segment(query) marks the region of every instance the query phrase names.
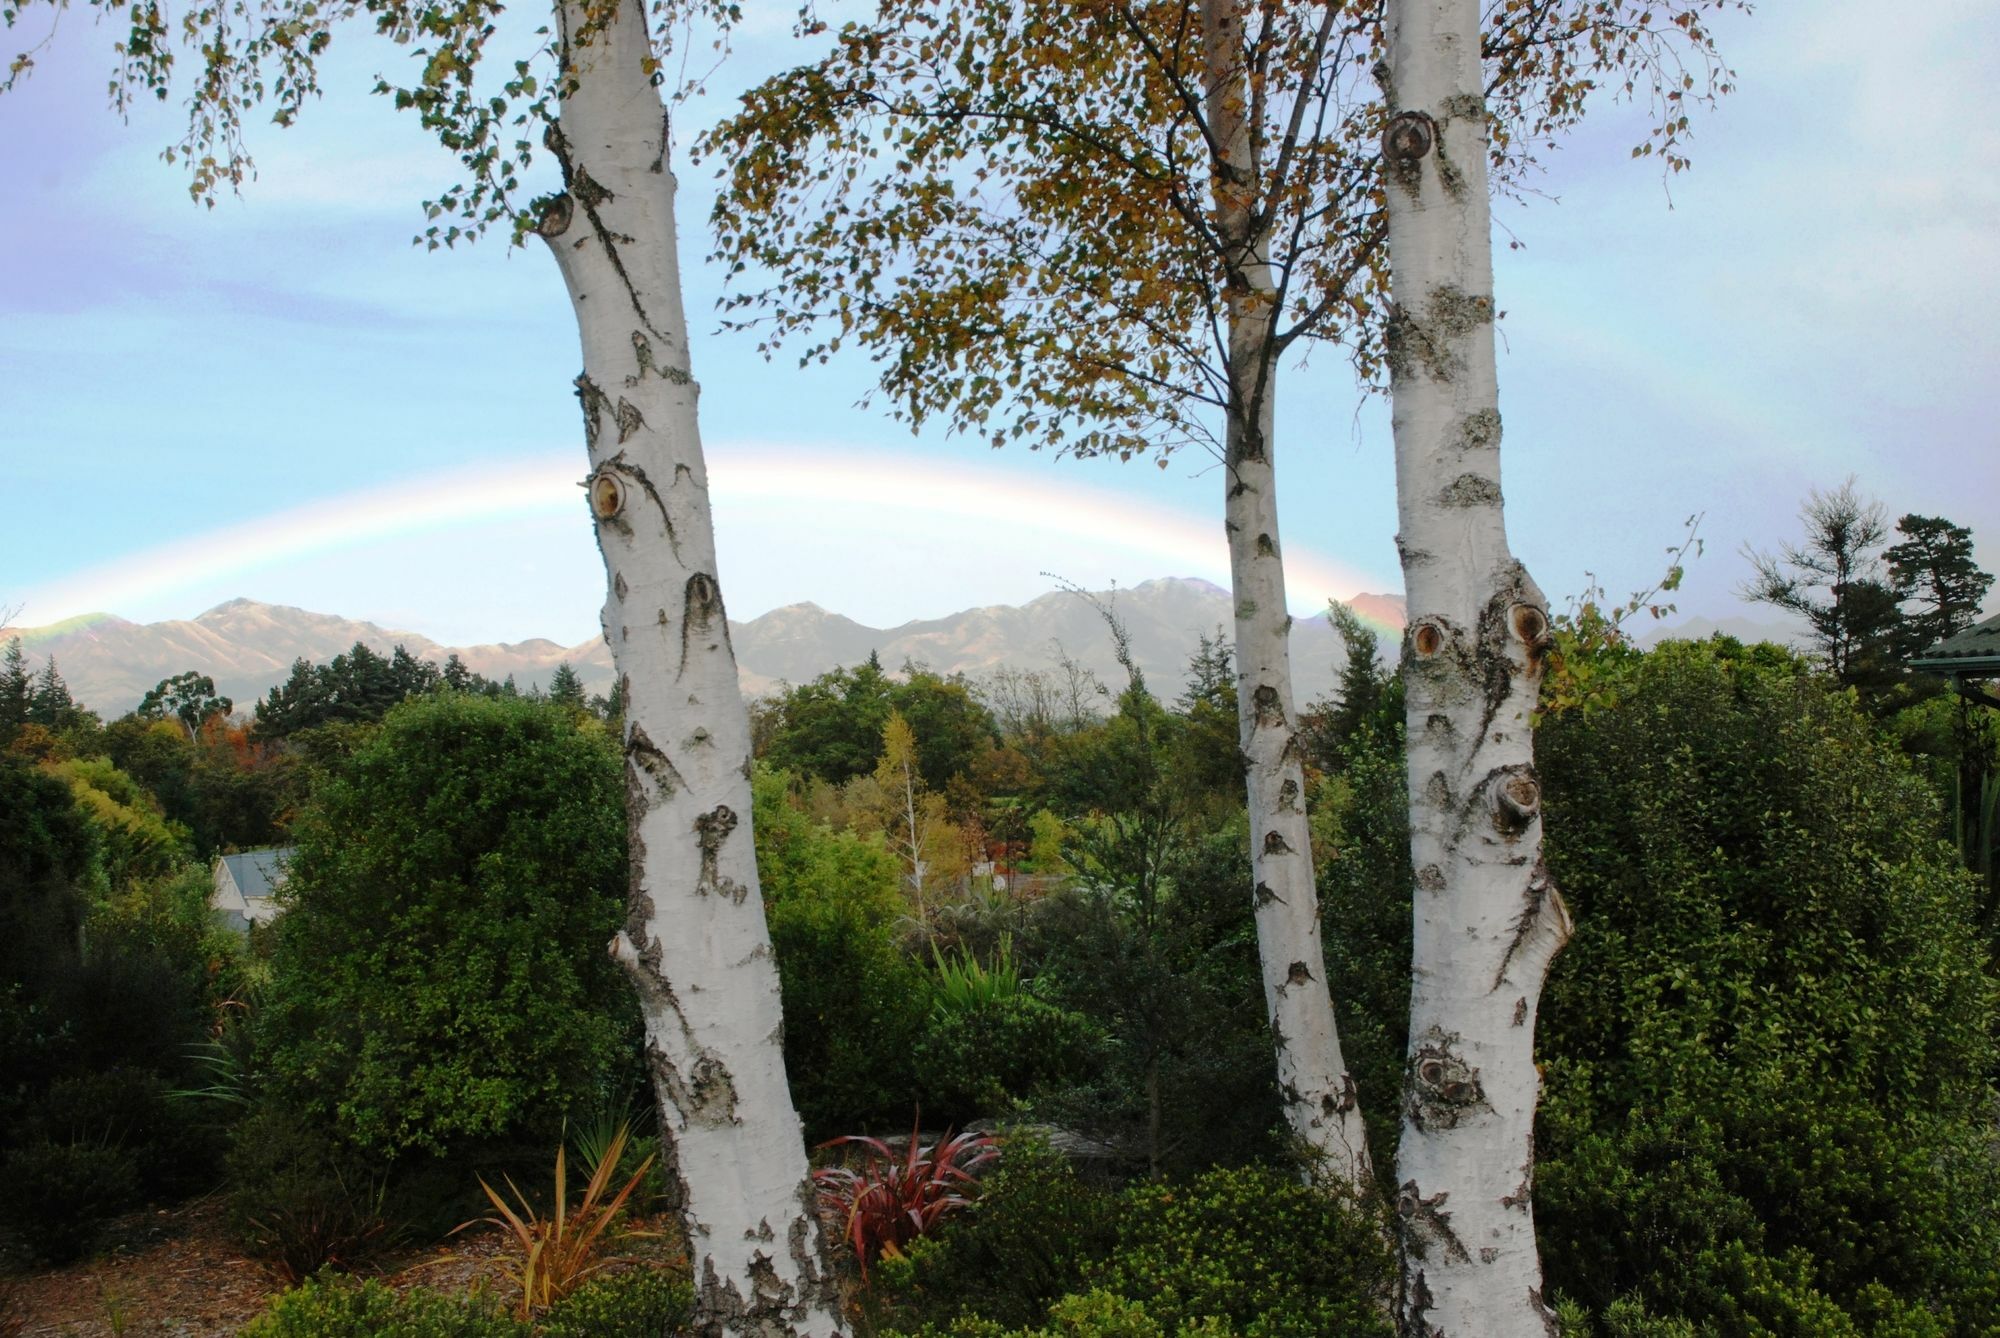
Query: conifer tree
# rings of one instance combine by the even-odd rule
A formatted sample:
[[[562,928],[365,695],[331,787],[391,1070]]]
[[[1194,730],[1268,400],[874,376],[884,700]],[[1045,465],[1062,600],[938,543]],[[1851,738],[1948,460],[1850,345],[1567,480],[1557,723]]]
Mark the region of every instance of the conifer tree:
[[[27,721],[52,729],[57,729],[71,723],[78,709],[66,684],[59,672],[55,657],[51,655],[40,672],[35,676],[26,714]]]
[[[1907,514],[1897,522],[1896,531],[1903,539],[1884,551],[1892,588],[1903,603],[1916,605],[1914,612],[1905,612],[1908,651],[1916,654],[1964,629],[1976,620],[1995,576],[1976,567],[1970,530],[1942,518]]]
[[[587,701],[581,680],[572,666],[565,660],[553,671],[548,686],[548,698],[553,703],[579,712],[587,709]]]
[[[0,656],[0,729],[11,729],[27,722],[32,693],[32,680],[20,637],[9,638],[4,656]]]
[[[1746,599],[1778,607],[1803,619],[1825,665],[1841,683],[1868,691],[1883,689],[1897,675],[1893,664],[1899,623],[1898,599],[1884,568],[1881,549],[1889,529],[1881,503],[1861,497],[1851,476],[1834,490],[1811,490],[1799,513],[1806,532],[1802,540],[1783,542],[1773,554],[1744,547],[1756,574],[1740,591]]]

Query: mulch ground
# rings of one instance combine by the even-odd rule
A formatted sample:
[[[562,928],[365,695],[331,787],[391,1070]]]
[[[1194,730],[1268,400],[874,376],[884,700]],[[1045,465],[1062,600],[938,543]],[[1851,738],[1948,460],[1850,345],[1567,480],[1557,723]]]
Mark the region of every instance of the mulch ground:
[[[229,1338],[262,1312],[285,1287],[263,1264],[245,1257],[225,1231],[221,1199],[216,1196],[168,1209],[150,1209],[125,1215],[111,1224],[95,1257],[69,1267],[0,1280],[0,1289],[13,1288],[11,1315],[0,1306],[0,1336],[17,1332],[23,1338],[117,1338],[124,1335],[181,1338]],[[382,1260],[372,1275],[400,1291],[419,1285],[445,1291],[504,1287],[497,1270],[506,1239],[497,1230],[483,1229],[459,1235],[442,1245],[400,1251]],[[637,1243],[630,1253],[656,1263],[671,1263],[678,1254],[671,1234]]]
[[[232,1335],[259,1312],[282,1287],[260,1264],[243,1257],[223,1230],[221,1200],[212,1197],[172,1209],[144,1210],[123,1216],[110,1225],[98,1255],[67,1267],[13,1279],[14,1306],[23,1322],[22,1336],[174,1335],[184,1338]]]

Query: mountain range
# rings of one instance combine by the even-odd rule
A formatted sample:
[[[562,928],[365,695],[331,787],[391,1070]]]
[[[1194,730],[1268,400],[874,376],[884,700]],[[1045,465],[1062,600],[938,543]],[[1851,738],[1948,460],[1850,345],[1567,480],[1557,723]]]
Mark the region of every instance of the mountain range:
[[[790,605],[730,626],[744,689],[754,697],[865,660],[872,651],[892,671],[911,661],[941,673],[962,672],[974,678],[1002,669],[1049,670],[1066,657],[1114,685],[1122,681],[1105,623],[1094,603],[1113,608],[1128,633],[1133,658],[1159,696],[1177,696],[1201,635],[1227,635],[1232,619],[1228,591],[1196,578],[1160,578],[1126,589],[1089,594],[1054,591],[1019,606],[997,605],[876,629],[810,603]],[[570,663],[589,691],[604,692],[613,680],[609,650],[600,637],[569,647],[547,639],[452,647],[415,633],[291,607],[236,598],[190,619],[143,624],[100,614],[48,629],[0,629],[0,640],[19,633],[37,664],[52,654],[74,697],[108,719],[129,710],[160,680],[192,669],[206,674],[244,710],[287,677],[295,659],[324,662],[360,641],[385,654],[397,645],[440,664],[453,652],[472,670],[496,680],[511,676],[522,689],[544,685],[559,664]],[[1295,623],[1292,646],[1297,697],[1307,703],[1329,692],[1343,654],[1340,638],[1323,614]],[[1350,603],[1383,632],[1384,650],[1391,651],[1404,608],[1400,596],[1361,594]]]

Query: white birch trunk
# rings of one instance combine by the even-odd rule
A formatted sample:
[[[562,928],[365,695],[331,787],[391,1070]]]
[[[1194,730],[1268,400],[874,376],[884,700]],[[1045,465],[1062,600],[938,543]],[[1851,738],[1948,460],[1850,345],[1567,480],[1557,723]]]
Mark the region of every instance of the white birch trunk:
[[[924,882],[926,869],[922,854],[924,847],[923,835],[919,830],[914,799],[914,784],[911,761],[906,758],[902,765],[907,825],[909,834],[912,890],[920,922],[926,919],[924,900]]]
[[[1532,1052],[1536,1007],[1549,964],[1569,933],[1569,917],[1541,859],[1540,793],[1532,762],[1531,720],[1549,637],[1546,600],[1505,545],[1501,500],[1485,112],[1477,0],[1392,0],[1389,11],[1384,168],[1393,279],[1389,340],[1401,550],[1409,610],[1404,650],[1414,903],[1413,983],[1397,1177],[1404,1252],[1401,1326],[1422,1338],[1542,1338],[1556,1330],[1543,1296],[1532,1214],[1533,1124],[1540,1083]]]
[[[1256,160],[1250,136],[1241,13],[1234,0],[1203,0],[1206,116],[1219,153],[1216,168],[1217,225],[1232,255],[1226,292],[1231,386],[1225,443],[1225,525],[1231,561],[1240,742],[1251,826],[1255,924],[1281,1097],[1287,1125],[1317,1174],[1359,1190],[1370,1184],[1369,1155],[1356,1090],[1343,1060],[1327,981],[1295,718],[1289,651],[1290,626],[1279,538],[1273,461],[1276,290],[1268,260],[1268,240],[1253,214]]]
[[[751,836],[750,737],[721,596],[680,289],[665,107],[646,69],[652,48],[640,0],[614,0],[615,9],[564,3],[556,11],[569,83],[549,143],[563,165],[565,192],[541,204],[537,227],[556,257],[577,315],[585,369],[577,379],[592,470],[586,485],[610,588],[602,620],[623,690],[632,872],[629,920],[611,947],[638,988],[663,1121],[663,1143],[695,1267],[697,1335],[819,1336],[845,1333],[837,1291],[825,1266],[805,1151],[782,1060],[779,980],[767,931]]]

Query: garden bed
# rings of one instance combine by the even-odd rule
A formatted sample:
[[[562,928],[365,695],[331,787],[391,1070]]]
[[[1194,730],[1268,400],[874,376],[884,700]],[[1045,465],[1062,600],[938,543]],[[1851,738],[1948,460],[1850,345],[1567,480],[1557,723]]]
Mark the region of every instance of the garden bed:
[[[285,1286],[262,1264],[245,1256],[226,1232],[222,1199],[212,1196],[169,1209],[144,1209],[117,1218],[106,1230],[103,1247],[92,1258],[66,1267],[11,1278],[15,1313],[24,1323],[20,1338],[110,1338],[114,1335],[170,1335],[174,1338],[229,1338],[264,1311]],[[383,1258],[371,1274],[399,1292],[419,1286],[445,1292],[505,1288],[496,1260],[506,1244],[503,1233],[483,1226],[444,1243],[400,1250]],[[654,1264],[677,1264],[684,1258],[671,1225],[650,1222],[663,1236],[633,1241],[632,1255]]]

